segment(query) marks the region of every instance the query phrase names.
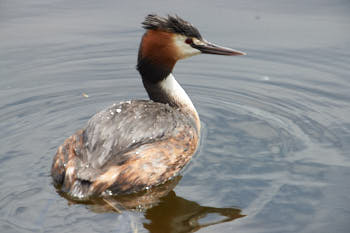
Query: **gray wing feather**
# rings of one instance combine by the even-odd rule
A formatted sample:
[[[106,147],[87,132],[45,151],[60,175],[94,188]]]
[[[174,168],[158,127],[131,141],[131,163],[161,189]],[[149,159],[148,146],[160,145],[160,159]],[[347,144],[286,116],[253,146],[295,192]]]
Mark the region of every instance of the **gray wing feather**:
[[[87,126],[84,131],[83,138],[85,149],[81,156],[83,160],[96,169],[102,167],[112,161],[116,164],[121,163],[127,159],[123,157],[123,153],[140,145],[156,141],[161,139],[163,140],[176,134],[178,125],[192,124],[181,111],[175,109],[165,104],[155,102],[146,100],[134,100],[114,105],[96,114],[90,119]]]

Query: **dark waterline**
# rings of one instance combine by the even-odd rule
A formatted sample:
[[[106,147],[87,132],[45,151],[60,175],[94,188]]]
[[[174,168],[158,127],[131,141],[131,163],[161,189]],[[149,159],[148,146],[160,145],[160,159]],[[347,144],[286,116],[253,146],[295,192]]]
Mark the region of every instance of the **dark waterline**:
[[[349,17],[350,3],[346,0],[270,1],[152,1],[142,2],[37,0],[25,1],[12,0],[0,2],[0,159],[0,232],[216,232],[349,232],[350,198],[350,120],[350,46]],[[197,108],[203,125],[202,142],[199,152],[174,185],[176,189],[160,187],[165,195],[160,197],[145,210],[124,210],[120,213],[104,202],[74,204],[58,194],[52,185],[49,172],[53,155],[63,140],[82,127],[93,114],[115,102],[147,97],[135,68],[138,44],[143,31],[139,25],[147,13],[175,13],[195,24],[207,40],[246,52],[249,56],[232,58],[202,55],[177,63],[174,75],[186,90]],[[128,197],[125,202],[130,204],[136,199]]]

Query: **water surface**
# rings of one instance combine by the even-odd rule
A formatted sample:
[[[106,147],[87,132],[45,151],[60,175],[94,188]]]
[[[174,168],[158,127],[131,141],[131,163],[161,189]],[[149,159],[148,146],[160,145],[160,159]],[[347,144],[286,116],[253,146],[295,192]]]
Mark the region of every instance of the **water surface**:
[[[21,1],[5,1],[0,2],[0,186],[0,232],[9,232],[249,232],[348,232],[350,215],[350,65],[350,3],[345,0],[276,1],[149,1],[141,2],[41,0]],[[139,25],[146,14],[155,12],[161,14],[176,13],[196,25],[207,40],[247,52],[248,56],[240,57],[198,56],[178,63],[173,74],[188,92],[199,112],[203,126],[202,143],[199,152],[176,182],[173,189],[147,210],[116,212],[100,205],[74,204],[58,194],[52,185],[49,173],[53,155],[64,139],[83,126],[92,115],[115,102],[136,98],[147,98],[135,68],[138,44],[143,31]]]

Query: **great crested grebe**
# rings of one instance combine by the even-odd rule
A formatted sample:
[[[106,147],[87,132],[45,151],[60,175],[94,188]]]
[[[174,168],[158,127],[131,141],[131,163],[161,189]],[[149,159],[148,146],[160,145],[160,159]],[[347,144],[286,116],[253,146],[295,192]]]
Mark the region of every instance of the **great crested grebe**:
[[[202,53],[224,55],[244,55],[245,53],[212,44],[203,39],[198,30],[191,24],[176,16],[161,17],[151,14],[146,17],[142,27],[147,30],[143,36],[139,48],[137,69],[141,75],[144,86],[151,100],[132,100],[113,105],[93,116],[84,129],[78,131],[66,140],[58,149],[53,161],[51,173],[55,185],[74,198],[84,199],[93,196],[101,196],[115,194],[125,194],[140,191],[165,182],[177,175],[182,168],[188,163],[197,148],[200,134],[200,122],[198,114],[189,97],[175,79],[172,73],[175,64],[178,60]]]

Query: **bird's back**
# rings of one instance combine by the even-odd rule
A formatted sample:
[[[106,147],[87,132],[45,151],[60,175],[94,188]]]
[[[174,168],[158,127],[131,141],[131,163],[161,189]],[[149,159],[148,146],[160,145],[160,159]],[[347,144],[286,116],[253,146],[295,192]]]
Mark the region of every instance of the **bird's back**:
[[[99,195],[103,193],[126,193],[138,191],[155,184],[163,183],[177,174],[190,159],[197,147],[199,137],[195,122],[191,117],[180,110],[166,104],[145,100],[136,100],[115,104],[92,117],[84,129],[78,131],[60,146],[54,159],[52,167],[52,175],[56,185],[61,185],[63,190],[78,198],[83,198],[93,195]]]

